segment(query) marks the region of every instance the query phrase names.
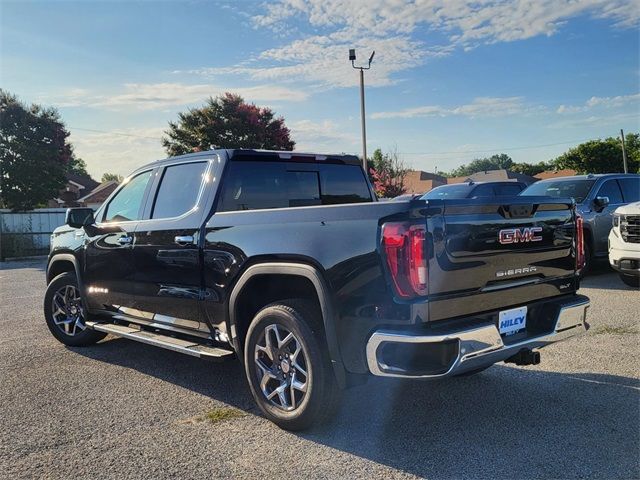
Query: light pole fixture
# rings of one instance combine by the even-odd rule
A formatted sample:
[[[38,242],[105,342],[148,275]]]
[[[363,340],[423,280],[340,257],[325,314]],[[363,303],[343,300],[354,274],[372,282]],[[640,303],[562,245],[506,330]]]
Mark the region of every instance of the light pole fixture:
[[[349,59],[351,62],[353,68],[360,71],[360,90],[361,112],[362,145],[362,160],[365,173],[367,173],[367,160],[366,137],[365,110],[364,78],[364,70],[370,69],[376,51],[372,52],[369,58],[366,66],[355,66],[356,56],[355,49],[349,49]]]

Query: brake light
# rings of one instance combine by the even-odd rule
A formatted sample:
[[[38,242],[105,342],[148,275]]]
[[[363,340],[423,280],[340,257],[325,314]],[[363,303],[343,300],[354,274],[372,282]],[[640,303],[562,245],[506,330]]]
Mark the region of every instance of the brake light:
[[[576,233],[575,237],[576,241],[576,269],[581,270],[585,265],[584,235],[583,224],[583,219],[580,215],[576,215]]]
[[[426,230],[424,226],[405,223],[385,223],[382,228],[382,244],[388,269],[395,288],[400,297],[405,298],[426,295],[428,277],[426,243]]]

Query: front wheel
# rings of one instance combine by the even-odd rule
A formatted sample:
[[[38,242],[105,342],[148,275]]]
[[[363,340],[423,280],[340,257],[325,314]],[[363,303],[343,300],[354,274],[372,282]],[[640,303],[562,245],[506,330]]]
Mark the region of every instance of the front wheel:
[[[636,276],[624,274],[620,273],[620,277],[623,282],[629,286],[637,288],[638,287],[640,287],[640,276]]]
[[[245,370],[252,394],[259,407],[268,419],[287,430],[302,430],[314,423],[320,423],[332,415],[338,404],[340,395],[323,340],[321,319],[312,303],[302,300],[290,300],[272,304],[260,310],[251,323],[247,333],[244,351]]]
[[[59,275],[51,281],[45,293],[44,312],[47,325],[54,337],[64,344],[70,346],[85,346],[93,344],[104,338],[108,334],[87,328],[85,322],[87,314],[83,306],[81,295],[76,276],[73,272],[67,272]]]

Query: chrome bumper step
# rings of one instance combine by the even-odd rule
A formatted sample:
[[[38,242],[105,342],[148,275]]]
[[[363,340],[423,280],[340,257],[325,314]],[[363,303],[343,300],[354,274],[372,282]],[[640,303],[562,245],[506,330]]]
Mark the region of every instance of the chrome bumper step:
[[[116,336],[159,347],[200,358],[221,359],[234,355],[234,351],[218,347],[214,347],[193,341],[173,337],[128,326],[106,323],[87,321],[86,326],[94,330],[112,334]]]

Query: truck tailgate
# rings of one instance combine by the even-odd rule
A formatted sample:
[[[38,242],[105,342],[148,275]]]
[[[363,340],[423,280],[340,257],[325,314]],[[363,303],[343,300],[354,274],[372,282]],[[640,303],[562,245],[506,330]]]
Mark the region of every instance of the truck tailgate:
[[[504,197],[495,199],[448,200],[428,202],[432,208],[441,213],[429,217],[429,231],[433,233],[432,253],[429,260],[429,320],[451,318],[529,303],[544,298],[571,293],[577,289],[574,231],[575,217],[572,200],[543,197]]]

